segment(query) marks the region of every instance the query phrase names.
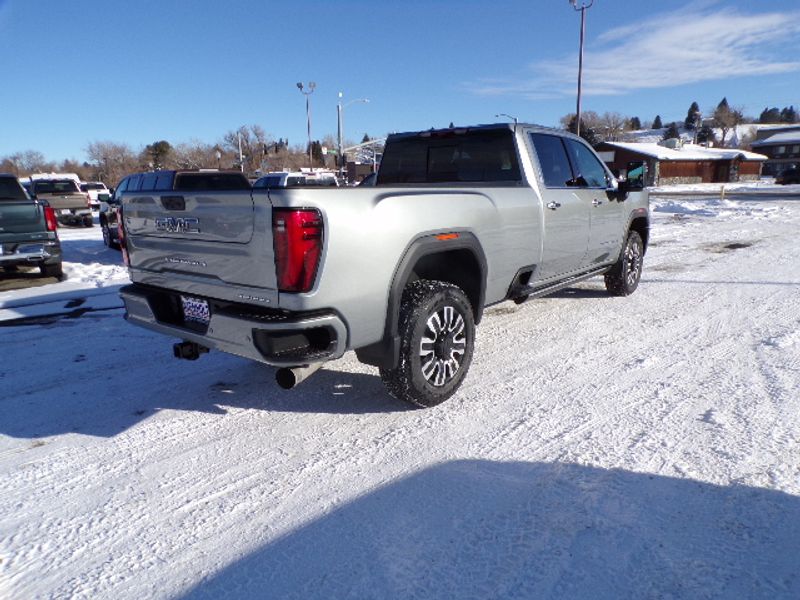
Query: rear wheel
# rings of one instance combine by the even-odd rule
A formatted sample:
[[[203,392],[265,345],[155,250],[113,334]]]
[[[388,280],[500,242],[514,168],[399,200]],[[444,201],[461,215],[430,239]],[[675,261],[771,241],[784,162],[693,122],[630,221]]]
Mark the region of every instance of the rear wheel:
[[[644,247],[640,234],[632,230],[628,235],[625,245],[618,261],[605,275],[605,284],[608,292],[613,296],[626,296],[631,294],[637,289],[642,273]]]
[[[401,337],[401,345],[399,363],[394,369],[380,369],[380,376],[390,393],[395,397],[422,407],[434,406],[446,400],[456,392],[466,375],[472,360],[475,328],[472,308],[468,299],[462,290],[454,285],[440,281],[420,280],[408,285],[404,290],[400,312],[399,333]]]
[[[63,275],[62,262],[57,262],[59,263],[48,265],[46,264],[42,264],[39,266],[42,277],[55,277],[60,279]]]
[[[93,219],[90,215],[89,217],[84,217],[83,221],[83,225],[86,227],[92,227],[93,225]]]

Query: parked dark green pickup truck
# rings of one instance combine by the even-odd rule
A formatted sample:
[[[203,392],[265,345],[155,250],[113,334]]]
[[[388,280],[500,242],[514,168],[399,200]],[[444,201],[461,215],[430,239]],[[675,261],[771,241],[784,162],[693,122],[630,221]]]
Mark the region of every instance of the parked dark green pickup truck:
[[[6,271],[16,271],[19,266],[38,266],[44,277],[60,277],[62,273],[62,258],[60,242],[57,233],[57,222],[55,213],[45,200],[31,200],[15,176],[8,174],[0,174],[0,265]]]

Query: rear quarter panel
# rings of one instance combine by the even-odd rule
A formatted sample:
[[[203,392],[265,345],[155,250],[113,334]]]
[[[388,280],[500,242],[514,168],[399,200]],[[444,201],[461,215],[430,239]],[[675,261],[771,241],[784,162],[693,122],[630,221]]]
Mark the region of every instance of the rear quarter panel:
[[[270,198],[274,206],[318,208],[324,219],[324,250],[315,287],[309,294],[280,294],[280,307],[292,310],[335,308],[346,322],[351,335],[348,346],[354,348],[378,341],[383,335],[390,288],[402,258],[415,239],[445,232],[470,232],[479,240],[487,260],[486,304],[502,300],[513,277],[520,266],[536,263],[539,255],[540,206],[537,197],[528,186],[485,188],[390,188],[374,187],[321,190],[287,189],[270,191]]]

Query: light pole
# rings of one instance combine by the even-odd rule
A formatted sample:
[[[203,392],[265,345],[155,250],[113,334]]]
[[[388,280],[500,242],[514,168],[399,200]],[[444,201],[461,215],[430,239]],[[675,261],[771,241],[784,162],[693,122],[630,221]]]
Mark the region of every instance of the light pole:
[[[306,90],[302,82],[298,82],[296,85],[301,92],[306,98],[307,125],[308,143],[308,148],[310,168],[313,170],[313,161],[311,139],[311,121],[310,100],[309,96],[313,93],[316,86],[315,82],[309,82]]]
[[[584,1],[578,6],[577,0],[568,0],[574,9],[581,12],[581,25],[580,34],[579,57],[578,79],[577,90],[576,123],[576,135],[580,136],[581,116],[581,97],[582,77],[583,55],[585,28],[585,13],[593,4],[594,0],[590,0],[588,3]]]
[[[515,117],[506,113],[500,113],[495,115],[495,118],[505,117],[514,121],[514,131],[516,132],[517,125],[519,120]]]
[[[337,115],[338,148],[339,166],[339,175],[340,181],[344,176],[344,165],[343,142],[343,112],[345,107],[357,102],[368,103],[370,99],[362,98],[354,99],[342,105],[343,92],[338,92]]]

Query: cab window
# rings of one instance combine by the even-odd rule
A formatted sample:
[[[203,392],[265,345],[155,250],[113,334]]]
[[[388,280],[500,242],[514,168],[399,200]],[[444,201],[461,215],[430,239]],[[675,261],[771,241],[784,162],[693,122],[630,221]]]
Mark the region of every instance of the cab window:
[[[530,136],[536,152],[545,186],[549,188],[562,188],[574,185],[574,175],[561,137],[547,134],[531,133]]]

